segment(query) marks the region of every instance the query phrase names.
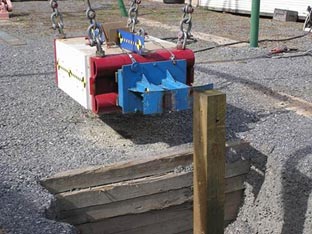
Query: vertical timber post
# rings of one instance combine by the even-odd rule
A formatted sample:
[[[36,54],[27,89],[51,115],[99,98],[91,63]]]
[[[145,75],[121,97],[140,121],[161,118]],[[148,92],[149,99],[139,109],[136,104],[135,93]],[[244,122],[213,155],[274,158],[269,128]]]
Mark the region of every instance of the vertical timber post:
[[[224,193],[225,159],[225,127],[226,105],[226,95],[216,90],[210,90],[208,91],[194,91],[193,122],[193,131],[194,153],[193,159],[194,165],[194,195],[193,226],[194,234],[219,234],[224,233],[224,203],[225,197]]]
[[[251,20],[250,38],[250,47],[258,47],[258,43],[259,27],[260,8],[260,0],[252,0]]]
[[[128,13],[125,7],[123,0],[118,0],[118,4],[120,11],[122,17],[128,17]]]

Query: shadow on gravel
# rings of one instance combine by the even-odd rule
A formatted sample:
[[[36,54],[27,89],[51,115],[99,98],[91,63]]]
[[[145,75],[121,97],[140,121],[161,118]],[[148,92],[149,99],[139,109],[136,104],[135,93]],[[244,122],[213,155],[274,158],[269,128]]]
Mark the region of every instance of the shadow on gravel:
[[[284,166],[282,174],[282,183],[283,189],[282,194],[283,198],[284,218],[284,222],[281,234],[289,234],[294,233],[299,234],[303,233],[305,221],[306,213],[308,206],[309,197],[312,191],[312,179],[298,170],[299,164],[303,160],[307,157],[312,155],[312,146],[308,146],[297,151],[293,154],[289,156]],[[311,169],[311,165],[304,165],[299,167],[301,168],[307,167]]]
[[[166,113],[161,115],[145,116],[139,114],[127,115],[117,114],[100,116],[100,118],[104,123],[108,125],[124,138],[132,140],[136,144],[149,144],[161,142],[167,143],[170,146],[175,146],[192,142],[192,110],[178,112]],[[227,120],[226,122],[227,140],[233,140],[237,139],[236,134],[240,132],[244,132],[249,130],[248,124],[256,122],[260,120],[256,114],[250,113],[231,105],[227,105]]]
[[[108,125],[124,138],[132,140],[136,144],[149,144],[153,143],[164,142],[172,146],[188,143],[192,143],[192,110],[178,112],[166,113],[159,115],[148,115],[134,114],[130,115],[116,114],[103,115],[99,117],[104,123]],[[248,125],[258,122],[260,118],[256,113],[252,113],[228,104],[227,107],[227,117],[226,124],[227,140],[233,140],[237,139],[237,133],[249,131],[250,127]]]
[[[78,234],[78,231],[69,224],[57,224],[52,218],[54,219],[56,215],[55,207],[47,207],[38,201],[37,199],[42,199],[41,194],[33,183],[32,179],[22,172],[17,168],[10,168],[17,171],[7,174],[1,174],[1,172],[6,172],[8,168],[13,167],[2,162],[0,162],[0,174],[6,176],[0,176],[0,234],[19,233],[31,234],[48,233],[63,233]],[[54,205],[54,199],[50,202]],[[24,170],[28,170],[27,165]],[[31,180],[26,180],[27,177]]]
[[[250,162],[250,170],[245,181],[247,183],[252,187],[252,191],[254,200],[256,200],[263,184],[265,177],[266,166],[268,157],[264,154],[248,144],[244,147],[233,154],[233,156],[230,152],[227,156],[227,161],[233,162],[242,158]],[[237,133],[248,131],[250,130],[250,124],[253,124],[259,121],[264,116],[260,116],[256,113],[249,112],[240,108],[238,108],[232,105],[227,105],[227,140],[232,141],[238,140]]]
[[[177,112],[169,113],[165,113],[160,115],[146,116],[138,114],[126,115],[119,114],[107,115],[100,116],[100,118],[104,123],[108,125],[124,138],[129,139],[134,143],[139,145],[144,144],[149,144],[161,142],[167,143],[168,145],[173,146],[179,145],[192,142],[192,113],[191,109],[186,111]]]
[[[0,234],[4,234],[7,232],[1,233],[1,228],[5,229],[9,233],[26,233],[27,228],[29,228],[31,220],[31,217],[34,217],[35,209],[34,203],[30,200],[25,198],[23,193],[26,192],[16,184],[15,179],[7,180],[0,178]],[[6,170],[1,168],[1,167],[5,165],[0,165],[0,172]]]
[[[251,158],[249,158],[250,162],[250,171],[247,177],[246,181],[252,188],[252,192],[254,197],[254,201],[256,200],[263,184],[265,177],[266,166],[267,160],[267,156],[254,148],[250,146],[246,149],[245,153]]]

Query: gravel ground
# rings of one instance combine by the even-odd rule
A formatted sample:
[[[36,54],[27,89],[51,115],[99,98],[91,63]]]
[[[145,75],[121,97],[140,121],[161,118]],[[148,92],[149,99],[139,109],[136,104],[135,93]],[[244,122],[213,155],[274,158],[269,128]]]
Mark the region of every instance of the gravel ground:
[[[173,147],[189,147],[192,143],[192,112],[187,111],[159,116],[133,116],[107,115],[100,118],[86,111],[55,86],[53,64],[53,33],[50,27],[49,15],[51,10],[46,2],[23,2],[14,4],[14,11],[10,22],[0,22],[1,30],[20,38],[26,45],[13,46],[0,41],[0,82],[0,227],[7,233],[75,233],[75,229],[70,225],[56,222],[47,218],[53,216],[53,197],[37,183],[40,178],[65,170],[89,165],[106,164],[143,157],[145,152],[153,153]],[[251,145],[246,156],[252,161],[252,169],[247,178],[244,202],[240,210],[237,220],[227,227],[225,233],[261,233],[312,234],[312,119],[298,114],[285,108],[288,101],[281,92],[312,102],[311,64],[312,56],[283,59],[262,58],[227,62],[217,61],[266,55],[271,48],[283,45],[303,51],[311,48],[311,35],[299,39],[282,43],[274,42],[260,43],[260,48],[251,49],[247,46],[219,48],[196,54],[196,69],[195,74],[196,84],[214,83],[216,87],[227,94],[228,109],[227,116],[227,139],[246,139]],[[195,9],[193,31],[213,34],[237,40],[244,40],[248,39],[249,17],[207,11],[203,9]],[[84,35],[89,22],[85,19],[83,1],[61,1],[59,6],[64,15],[67,35]],[[160,21],[165,24],[178,26],[181,15],[180,9],[183,5],[167,5],[157,2],[144,1],[140,12],[143,17]],[[283,38],[302,34],[302,23],[289,23],[274,21],[270,19],[261,19],[261,38]],[[112,21],[120,19],[117,3],[108,0],[104,4],[99,1],[92,1],[93,6],[97,9],[99,20]],[[159,37],[177,35],[160,28],[146,27],[149,33]],[[212,42],[199,41],[188,46],[194,50],[216,44]]]

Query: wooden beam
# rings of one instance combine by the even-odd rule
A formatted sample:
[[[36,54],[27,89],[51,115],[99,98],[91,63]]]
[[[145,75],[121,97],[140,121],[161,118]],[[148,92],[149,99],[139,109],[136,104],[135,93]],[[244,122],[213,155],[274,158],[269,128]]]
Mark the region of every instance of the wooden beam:
[[[187,202],[180,205],[168,207],[169,208],[148,211],[143,213],[122,215],[111,218],[103,219],[78,225],[76,226],[81,234],[102,234],[105,228],[105,234],[136,233],[144,234],[159,233],[165,234],[167,233],[188,234],[193,232],[193,207],[191,202]],[[228,223],[236,217],[242,198],[243,190],[237,191],[225,194],[225,213],[224,220]],[[171,226],[165,226],[169,224]]]
[[[135,230],[144,226],[148,226],[156,224],[160,226],[162,222],[169,220],[180,219],[180,223],[175,223],[172,226],[176,227],[179,226],[179,230],[184,225],[181,221],[185,221],[188,225],[185,231],[191,229],[192,229],[192,203],[188,202],[181,205],[170,207],[166,209],[156,210],[150,211],[145,213],[126,215],[116,217],[97,221],[98,222],[87,223],[76,226],[81,233],[92,234],[103,234],[103,227],[105,227],[105,234],[112,234],[119,233],[124,231],[128,231]],[[142,234],[142,232],[136,232]],[[189,231],[188,234],[192,232]]]
[[[61,212],[59,217],[61,221],[67,222],[71,224],[81,224],[90,222],[94,222],[98,220],[110,218],[123,215],[132,214],[143,213],[148,211],[167,208],[171,206],[179,205],[192,200],[192,191],[191,186],[187,188],[178,189],[150,195],[139,197],[118,202],[114,202],[102,205],[89,207],[66,211]]]
[[[79,191],[61,193],[56,195],[57,205],[60,210],[69,210],[111,203],[118,204],[115,202],[131,199],[133,198],[146,196],[154,194],[187,187],[191,187],[193,183],[192,180],[192,172],[183,172],[181,173],[169,173],[164,175],[147,177],[134,180],[127,181],[96,187],[89,189],[77,190]]]
[[[185,167],[191,165],[193,161],[193,150],[191,149],[184,149],[177,151],[168,151],[144,160],[137,160],[129,162],[119,162],[114,165],[100,166],[95,166],[81,169],[77,169],[59,173],[51,177],[45,178],[40,181],[41,185],[47,189],[52,193],[56,194],[68,191],[77,190],[108,184],[140,178],[148,176],[159,175],[173,171],[178,167]],[[226,169],[225,178],[236,176],[248,173],[249,169],[249,160],[239,160],[236,162],[226,164]],[[241,149],[243,147],[247,147],[248,143],[241,141],[236,141],[234,142],[230,142],[226,144],[226,151]]]
[[[106,204],[116,202],[158,193],[193,186],[193,171],[188,172],[174,173],[169,173],[164,175],[147,177],[134,180],[121,182],[92,188],[79,190],[71,192],[65,192],[56,195],[56,203],[58,210],[63,211]],[[230,193],[235,191],[244,189],[245,172],[241,174],[237,174],[233,177],[225,178],[225,193]]]
[[[148,176],[158,175],[174,171],[177,166],[189,166],[192,162],[192,148],[187,150],[177,150],[174,152],[170,151],[156,156],[157,157],[127,162],[123,162],[108,166],[98,166],[62,172],[48,178],[45,178],[40,181],[41,185],[50,191],[50,192],[55,194],[76,189],[90,188],[91,187],[114,183],[133,179],[142,178]]]
[[[249,172],[250,168],[250,162],[247,160],[238,160],[238,161],[231,163],[226,163],[225,166],[225,178],[229,178],[241,175],[246,174]]]
[[[140,227],[132,229],[130,225],[130,229],[122,231],[123,232],[118,232],[118,234],[173,234],[183,232],[189,228],[190,228],[192,224],[192,220],[191,220],[189,215],[185,212],[183,214],[178,217],[174,217],[173,219],[169,219],[165,220],[164,221],[159,223],[155,222],[149,225],[144,225]]]
[[[225,184],[224,180],[225,170],[225,128],[226,106],[226,99],[225,94],[215,90],[207,91],[194,91],[193,121],[194,161],[194,234],[219,234],[224,233],[224,218]]]
[[[224,221],[230,221],[235,219],[239,210],[239,208],[241,205],[241,201],[243,197],[243,190],[239,190],[235,191],[228,193],[225,194],[224,213]],[[222,232],[223,234],[223,229]]]

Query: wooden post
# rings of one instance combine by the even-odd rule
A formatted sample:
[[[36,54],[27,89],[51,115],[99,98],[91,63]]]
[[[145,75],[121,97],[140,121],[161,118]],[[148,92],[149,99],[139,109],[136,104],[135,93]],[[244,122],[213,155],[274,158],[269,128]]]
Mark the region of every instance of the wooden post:
[[[193,121],[194,163],[194,219],[193,229],[195,234],[217,234],[224,233],[224,203],[225,197],[224,192],[225,182],[224,184],[225,166],[225,127],[226,105],[226,95],[216,90],[210,90],[208,91],[194,91]]]

